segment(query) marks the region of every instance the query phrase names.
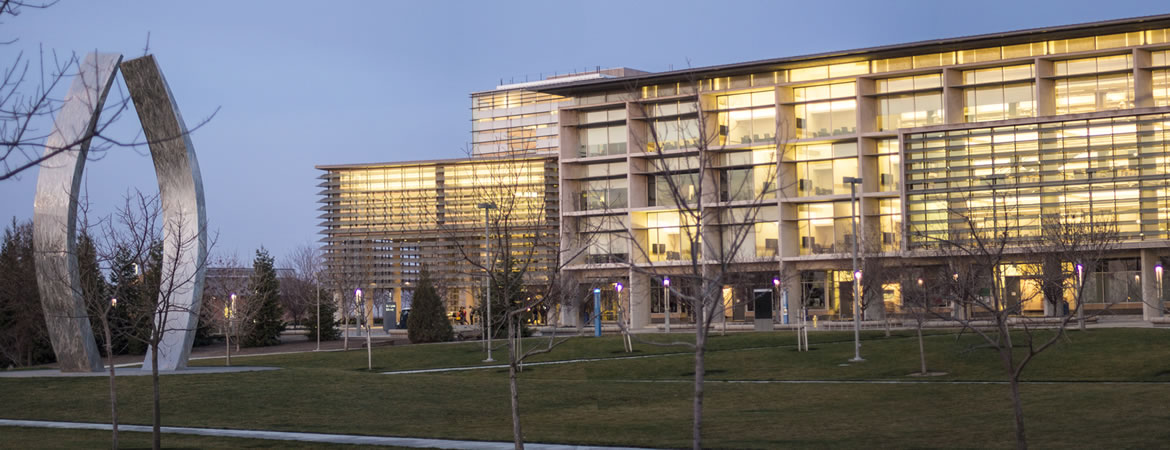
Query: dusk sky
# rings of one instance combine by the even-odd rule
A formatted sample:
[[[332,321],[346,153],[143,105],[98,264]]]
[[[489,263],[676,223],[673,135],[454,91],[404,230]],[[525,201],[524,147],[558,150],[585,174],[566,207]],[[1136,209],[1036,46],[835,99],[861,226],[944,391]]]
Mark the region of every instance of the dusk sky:
[[[280,260],[295,246],[317,241],[317,165],[461,157],[470,146],[470,92],[493,89],[500,81],[523,81],[549,74],[622,66],[648,71],[660,71],[891,44],[1166,13],[1166,4],[1155,1],[1064,1],[1040,2],[1001,1],[777,2],[717,1],[459,2],[306,1],[110,2],[65,0],[46,10],[27,9],[0,24],[0,42],[18,38],[15,44],[0,45],[0,61],[6,69],[21,51],[35,63],[40,48],[48,58],[96,50],[140,57],[148,39],[189,127],[220,109],[212,120],[192,135],[202,173],[210,228],[220,233],[214,253],[234,253],[249,262],[256,248],[264,244]],[[86,180],[94,213],[108,213],[129,189],[158,191],[147,149],[115,148],[88,164]],[[31,169],[15,180],[0,181],[0,221],[31,218],[37,172]],[[116,135],[129,141],[141,129],[133,113],[119,121]]]

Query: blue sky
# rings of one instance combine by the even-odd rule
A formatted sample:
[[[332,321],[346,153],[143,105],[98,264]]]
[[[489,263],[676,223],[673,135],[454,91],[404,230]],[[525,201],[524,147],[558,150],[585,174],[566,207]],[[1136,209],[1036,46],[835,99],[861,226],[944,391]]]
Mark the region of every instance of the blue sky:
[[[212,121],[192,135],[203,175],[210,227],[220,233],[215,251],[237,254],[246,261],[263,244],[279,259],[295,246],[318,240],[315,165],[463,157],[470,141],[470,92],[492,89],[498,83],[601,66],[660,71],[898,43],[1166,13],[1164,3],[1149,1],[894,1],[884,2],[640,1],[516,2],[262,1],[148,2],[66,0],[46,10],[28,10],[0,25],[0,41],[19,38],[17,43],[0,47],[0,63],[7,68],[18,53],[106,51],[138,57],[147,44],[160,63],[189,127],[219,109]],[[107,213],[128,189],[157,190],[147,151],[119,148],[88,164],[86,182],[94,211]],[[0,221],[31,218],[37,172],[29,170],[18,180],[0,181]],[[137,117],[130,116],[114,130],[127,140],[137,133]]]

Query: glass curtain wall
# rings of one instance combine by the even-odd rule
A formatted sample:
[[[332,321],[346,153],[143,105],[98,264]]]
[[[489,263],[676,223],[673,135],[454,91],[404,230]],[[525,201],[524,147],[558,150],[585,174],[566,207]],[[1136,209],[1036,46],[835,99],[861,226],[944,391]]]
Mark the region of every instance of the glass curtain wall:
[[[935,239],[960,238],[972,228],[1008,227],[1014,239],[1026,239],[1039,233],[1042,215],[1115,224],[1123,240],[1167,239],[1168,159],[1165,130],[1170,127],[1170,115],[1155,114],[991,128],[983,128],[907,135],[906,158],[908,230],[911,247],[925,246]]]

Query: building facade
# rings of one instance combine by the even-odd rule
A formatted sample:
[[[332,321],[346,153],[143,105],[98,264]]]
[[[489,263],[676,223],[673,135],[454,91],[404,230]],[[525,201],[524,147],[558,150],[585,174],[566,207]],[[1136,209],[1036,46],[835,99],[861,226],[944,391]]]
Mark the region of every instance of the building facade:
[[[1170,235],[1170,145],[1170,16],[1155,16],[774,59],[658,73],[627,72],[603,77],[567,78],[473,94],[473,141],[476,155],[526,151],[551,155],[557,166],[557,205],[563,273],[580,281],[582,289],[603,288],[602,317],[615,320],[623,307],[633,328],[689,319],[686,306],[666,302],[665,280],[699,266],[728,266],[737,278],[724,287],[727,320],[750,320],[756,313],[749,298],[764,290],[780,298],[775,314],[803,303],[811,314],[836,317],[852,315],[854,248],[866,258],[929,268],[932,243],[1004,221],[1021,243],[1039,234],[1045,216],[1114,223],[1121,240],[1088,278],[1086,306],[1159,317],[1166,291],[1159,278]],[[1040,287],[1019,264],[1005,262],[998,286],[1031,299]],[[890,281],[875,312],[898,312],[902,303],[900,284]],[[566,305],[561,321],[572,324],[591,314],[590,305]],[[1041,301],[1024,301],[1023,314],[1052,314]],[[327,220],[327,240],[343,239]]]
[[[520,156],[496,158],[470,158],[432,161],[318,166],[324,172],[320,177],[322,243],[327,279],[322,282],[347,299],[360,288],[367,303],[395,302],[400,313],[405,291],[407,299],[424,266],[429,270],[438,288],[444,292],[449,309],[473,305],[473,294],[483,282],[481,261],[486,260],[484,203],[497,205],[491,213],[493,247],[505,241],[529,267],[529,283],[538,284],[556,267],[557,256],[558,180],[556,160],[550,157]],[[507,227],[498,226],[500,214],[508,214]]]
[[[1164,137],[1170,104],[1170,17],[1160,16],[865,49],[551,86],[542,91],[569,98],[559,107],[562,225],[569,233],[592,232],[585,255],[564,268],[600,285],[621,283],[635,329],[665,319],[663,309],[672,309],[674,320],[686,320],[687,312],[663,302],[662,282],[674,272],[685,274],[692,259],[711,265],[732,261],[745,280],[725,287],[728,320],[752,318],[751,292],[773,288],[790,303],[805,302],[813,315],[851,315],[854,245],[866,257],[929,266],[930,243],[994,220],[1004,220],[1021,240],[1039,234],[1043,217],[1087,216],[1092,221],[1115,223],[1121,242],[1088,278],[1086,307],[1156,316],[1162,313],[1160,269],[1167,245],[1170,156]],[[1038,286],[1018,264],[1005,264],[1000,287],[1024,298],[1024,314],[1045,314]],[[883,290],[882,311],[899,312],[901,285],[893,280]],[[749,228],[735,248],[726,250],[728,227]],[[695,226],[711,216],[717,226]]]

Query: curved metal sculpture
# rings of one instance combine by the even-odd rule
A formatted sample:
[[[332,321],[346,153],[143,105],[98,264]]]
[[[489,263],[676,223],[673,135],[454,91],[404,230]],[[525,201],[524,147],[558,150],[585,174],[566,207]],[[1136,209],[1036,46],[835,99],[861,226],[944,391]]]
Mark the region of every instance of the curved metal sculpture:
[[[61,148],[72,148],[53,157],[40,170],[34,210],[34,229],[38,285],[52,344],[62,371],[99,371],[102,367],[81,294],[76,253],[76,221],[77,199],[88,143],[122,55],[97,53],[87,56],[58,115],[53,133],[46,142],[46,155]],[[158,364],[160,371],[185,368],[193,340],[199,311],[206,258],[206,217],[200,172],[189,134],[167,85],[153,57],[149,55],[121,63],[122,71],[148,141],[158,178],[163,217],[163,286],[160,290],[160,308],[156,309],[156,323],[163,323]],[[150,368],[152,362],[148,354],[143,367]]]
[[[40,297],[50,339],[62,371],[101,371],[102,365],[81,293],[76,250],[76,218],[78,194],[89,145],[88,137],[92,135],[105,98],[114,79],[121,54],[95,54],[86,57],[66,96],[55,122],[53,131],[46,140],[45,156],[58,153],[43,163],[39,171],[34,206],[34,234],[35,264]]]

